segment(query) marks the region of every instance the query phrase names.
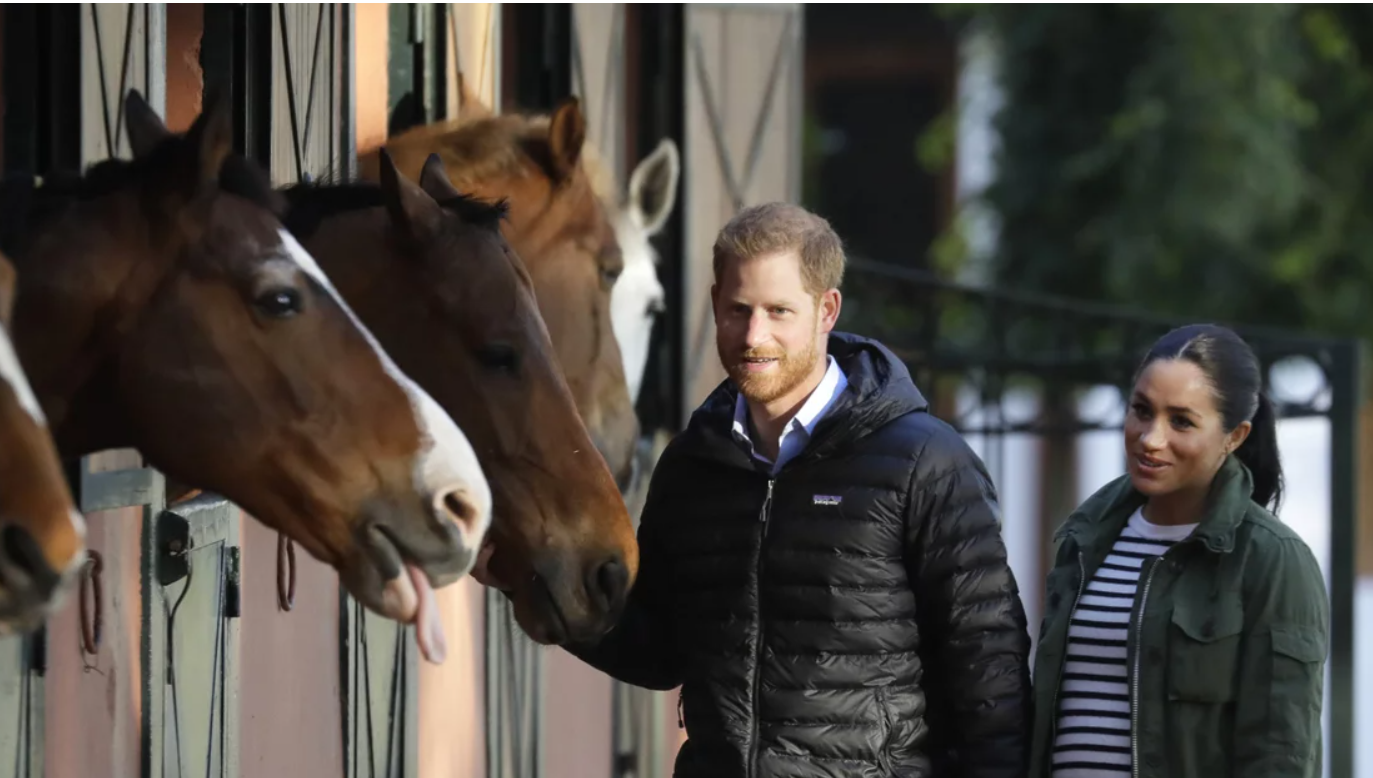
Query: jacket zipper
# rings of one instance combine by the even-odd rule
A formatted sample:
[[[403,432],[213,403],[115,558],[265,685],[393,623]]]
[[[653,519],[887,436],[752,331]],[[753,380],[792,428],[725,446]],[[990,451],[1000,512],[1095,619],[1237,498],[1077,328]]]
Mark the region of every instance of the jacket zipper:
[[[755,571],[756,577],[758,628],[753,666],[753,674],[751,710],[753,727],[753,735],[751,739],[748,771],[750,776],[756,774],[759,749],[760,726],[758,715],[758,700],[760,695],[761,677],[761,664],[765,635],[762,609],[763,595],[762,589],[764,558],[764,543],[767,536],[775,479],[770,478],[767,484],[767,494],[759,515],[762,528]]]
[[[1160,555],[1150,566],[1140,598],[1140,604],[1135,626],[1135,653],[1131,683],[1131,747],[1132,777],[1138,778],[1140,772],[1138,742],[1138,723],[1137,719],[1139,703],[1138,698],[1143,633],[1142,629],[1149,592],[1154,574],[1164,559]]]
[[[1064,643],[1064,655],[1059,667],[1059,681],[1056,685],[1052,701],[1052,725],[1049,743],[1049,758],[1052,766],[1052,752],[1053,744],[1056,740],[1059,718],[1059,695],[1062,685],[1062,671],[1066,662],[1068,634],[1065,630]],[[1072,614],[1083,594],[1086,581],[1084,552],[1079,548],[1077,555],[1079,570],[1079,578],[1076,596],[1068,606],[1069,624],[1068,630],[1070,630]]]
[[[892,738],[893,730],[893,723],[888,704],[886,687],[877,687],[875,696],[880,707],[882,729],[881,730],[882,735],[878,759],[879,765],[886,775],[892,772],[890,753],[888,752]]]

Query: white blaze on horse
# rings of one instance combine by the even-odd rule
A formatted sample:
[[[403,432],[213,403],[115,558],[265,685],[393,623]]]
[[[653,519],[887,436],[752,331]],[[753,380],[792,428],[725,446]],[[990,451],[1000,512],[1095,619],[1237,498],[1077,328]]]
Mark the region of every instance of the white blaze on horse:
[[[85,520],[75,508],[44,415],[24,373],[8,335],[15,283],[15,271],[6,257],[0,255],[0,635],[34,630],[59,606],[86,559]]]

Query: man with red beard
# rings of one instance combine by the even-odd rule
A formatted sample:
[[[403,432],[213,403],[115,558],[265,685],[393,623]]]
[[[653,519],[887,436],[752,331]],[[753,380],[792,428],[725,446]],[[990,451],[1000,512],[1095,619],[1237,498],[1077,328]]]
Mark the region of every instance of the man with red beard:
[[[870,339],[832,331],[840,313],[844,251],[828,222],[795,205],[773,203],[745,209],[723,228],[715,244],[712,296],[719,357],[729,374],[665,451],[653,474],[639,533],[640,573],[621,620],[598,644],[570,647],[581,659],[628,683],[664,691],[681,685],[681,719],[689,735],[676,760],[675,778],[868,778],[1020,778],[1026,772],[1031,705],[1026,620],[1001,537],[995,490],[982,463],[953,429],[931,415],[905,366],[885,347]]]

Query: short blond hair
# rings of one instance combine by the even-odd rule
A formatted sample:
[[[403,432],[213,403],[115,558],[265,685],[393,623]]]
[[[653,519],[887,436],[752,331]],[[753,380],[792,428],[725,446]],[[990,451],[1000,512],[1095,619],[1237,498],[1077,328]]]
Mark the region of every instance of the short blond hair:
[[[831,288],[838,289],[842,282],[846,260],[842,242],[827,220],[797,205],[780,202],[772,202],[745,208],[732,218],[719,232],[713,248],[713,265],[715,281],[718,285],[727,260],[743,260],[785,251],[795,251],[799,254],[803,283],[807,292],[816,297]]]

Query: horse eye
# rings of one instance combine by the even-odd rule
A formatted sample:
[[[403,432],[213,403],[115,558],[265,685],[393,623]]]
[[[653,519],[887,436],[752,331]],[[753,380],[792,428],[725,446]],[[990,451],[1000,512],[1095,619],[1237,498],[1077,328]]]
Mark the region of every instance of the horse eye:
[[[270,290],[254,299],[254,305],[264,314],[273,318],[288,318],[300,313],[302,309],[302,299],[298,291],[288,288]]]
[[[603,268],[601,271],[602,276],[606,283],[612,285],[616,282],[622,273],[623,269],[622,267],[611,267],[607,268]]]
[[[515,349],[508,344],[499,343],[485,344],[478,349],[476,355],[478,360],[483,366],[495,370],[501,370],[513,373],[517,371],[519,363],[519,356]]]

